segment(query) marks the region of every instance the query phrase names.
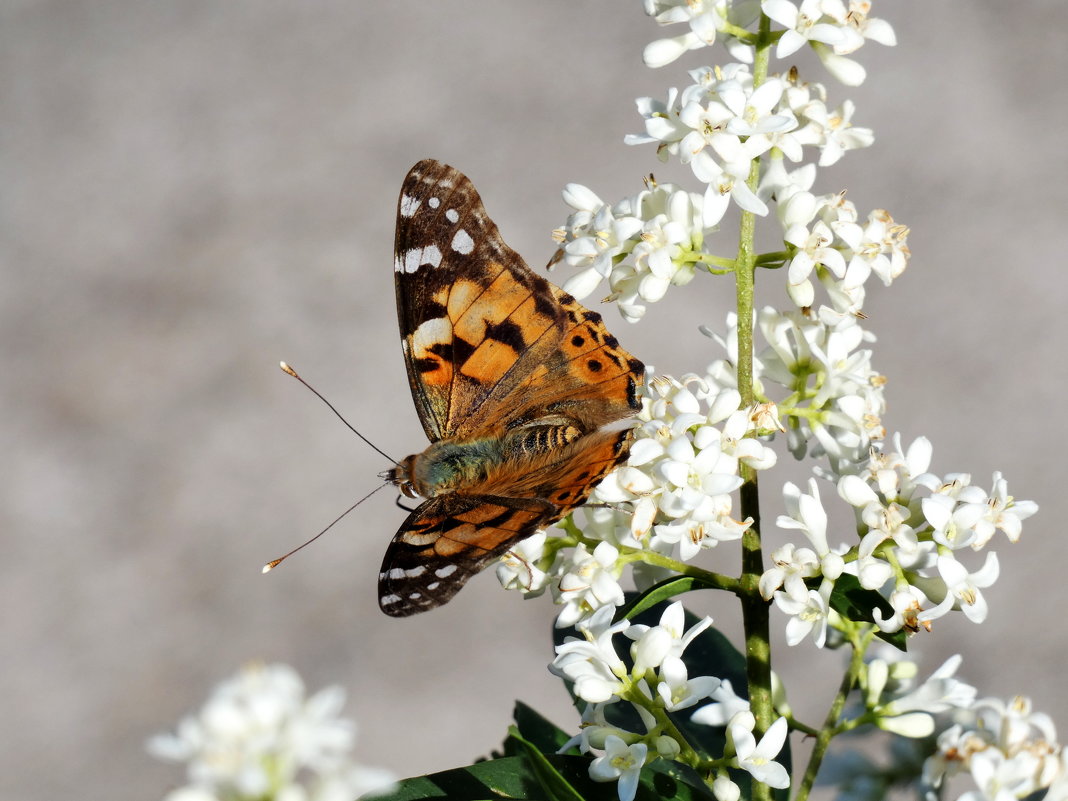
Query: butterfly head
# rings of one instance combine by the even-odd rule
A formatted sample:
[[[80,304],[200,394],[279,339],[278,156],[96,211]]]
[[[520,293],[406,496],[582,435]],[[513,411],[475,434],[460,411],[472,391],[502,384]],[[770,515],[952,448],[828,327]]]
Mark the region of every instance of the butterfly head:
[[[414,470],[414,464],[418,455],[410,455],[401,461],[394,467],[380,474],[380,477],[397,487],[404,496],[410,498],[417,498],[422,495],[416,488],[413,482],[412,477]]]

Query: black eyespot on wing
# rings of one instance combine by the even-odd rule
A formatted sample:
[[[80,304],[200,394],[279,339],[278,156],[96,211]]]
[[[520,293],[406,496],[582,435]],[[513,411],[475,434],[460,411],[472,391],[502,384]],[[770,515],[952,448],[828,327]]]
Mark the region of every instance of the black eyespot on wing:
[[[587,368],[592,372],[599,372],[604,368],[601,362],[595,359],[591,359],[587,361]]]

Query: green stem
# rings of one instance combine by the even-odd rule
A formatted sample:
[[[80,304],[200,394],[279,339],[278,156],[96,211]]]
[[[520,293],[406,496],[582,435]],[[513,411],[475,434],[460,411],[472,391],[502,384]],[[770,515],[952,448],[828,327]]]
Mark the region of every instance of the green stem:
[[[629,560],[641,561],[647,564],[668,569],[679,574],[700,579],[711,587],[737,593],[739,589],[739,581],[735,578],[699,568],[652,551],[640,551],[625,549],[621,560]]]
[[[870,630],[867,634],[853,642],[853,651],[849,667],[840,684],[839,690],[833,700],[823,725],[818,734],[803,778],[796,795],[794,801],[806,801],[812,788],[831,739],[840,732],[839,721],[849,694],[856,684],[863,666],[863,658],[874,632]]]
[[[769,605],[759,594],[758,582],[763,570],[759,497],[756,471],[743,463],[740,472],[743,483],[740,489],[740,502],[742,519],[751,518],[753,522],[742,538],[742,574],[740,578],[740,593],[746,645],[746,668],[750,708],[756,720],[755,735],[759,738],[773,722],[774,711],[771,692],[770,634]],[[742,409],[753,405],[755,396],[753,383],[755,250],[755,214],[744,210],[741,215],[738,252],[735,264],[738,339],[737,374]],[[759,44],[756,50],[753,68],[753,86],[758,87],[767,79],[771,42],[769,36],[771,20],[761,15]],[[753,782],[751,796],[754,801],[771,801],[771,787],[759,782]],[[747,181],[748,186],[755,191],[759,180],[759,159],[754,159]]]

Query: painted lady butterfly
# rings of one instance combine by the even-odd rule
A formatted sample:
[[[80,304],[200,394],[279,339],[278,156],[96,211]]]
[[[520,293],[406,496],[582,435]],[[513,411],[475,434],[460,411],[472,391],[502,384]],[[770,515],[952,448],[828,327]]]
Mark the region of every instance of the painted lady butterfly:
[[[470,180],[454,168],[426,159],[409,170],[399,197],[395,249],[397,304],[405,361],[416,409],[431,444],[423,453],[409,456],[385,475],[407,496],[428,498],[409,515],[387,549],[379,579],[379,607],[390,616],[407,616],[445,604],[475,574],[521,540],[568,514],[586,500],[593,487],[629,454],[631,431],[602,427],[634,414],[641,406],[635,394],[644,377],[644,365],[621,348],[597,315],[533,271],[505,244]]]

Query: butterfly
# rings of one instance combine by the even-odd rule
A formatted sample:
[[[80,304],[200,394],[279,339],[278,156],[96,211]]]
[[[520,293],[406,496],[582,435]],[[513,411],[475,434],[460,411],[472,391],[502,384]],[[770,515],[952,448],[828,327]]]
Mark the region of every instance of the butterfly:
[[[426,498],[406,519],[386,550],[379,578],[379,606],[387,615],[402,617],[434,608],[448,602],[472,576],[520,542],[585,502],[597,483],[628,456],[632,432],[608,425],[637,413],[645,366],[619,346],[598,315],[531,270],[503,240],[470,180],[452,167],[426,159],[409,170],[399,195],[395,243],[395,278],[399,324],[408,377],[417,412],[430,444],[422,453],[409,456],[383,475],[407,496]]]

